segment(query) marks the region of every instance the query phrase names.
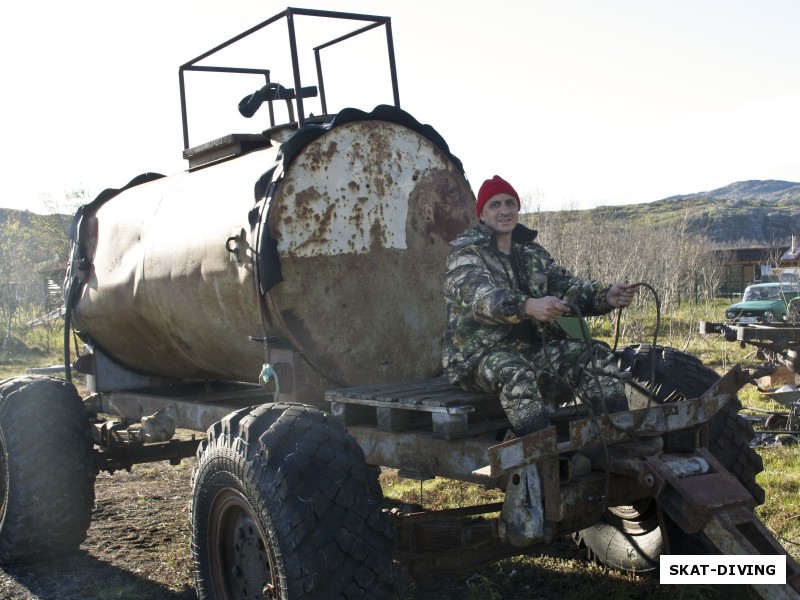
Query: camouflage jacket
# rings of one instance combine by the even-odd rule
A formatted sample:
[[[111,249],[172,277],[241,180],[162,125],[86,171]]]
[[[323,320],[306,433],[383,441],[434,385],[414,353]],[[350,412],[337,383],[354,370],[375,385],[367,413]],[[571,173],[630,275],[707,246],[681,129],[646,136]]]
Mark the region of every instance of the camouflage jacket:
[[[512,257],[498,251],[493,231],[482,223],[466,232],[451,243],[452,249],[447,260],[444,288],[448,321],[443,350],[443,365],[452,383],[468,378],[472,370],[488,351],[508,337],[514,325],[522,323],[526,318],[524,306],[529,297],[555,296],[571,304],[575,304],[585,316],[604,314],[613,310],[605,298],[609,287],[594,281],[576,277],[558,265],[547,251],[535,241],[537,232],[518,224],[512,234]],[[556,324],[545,324],[530,318],[534,336],[541,336],[543,329],[548,338],[565,338],[565,332]],[[518,265],[516,277],[512,260]]]

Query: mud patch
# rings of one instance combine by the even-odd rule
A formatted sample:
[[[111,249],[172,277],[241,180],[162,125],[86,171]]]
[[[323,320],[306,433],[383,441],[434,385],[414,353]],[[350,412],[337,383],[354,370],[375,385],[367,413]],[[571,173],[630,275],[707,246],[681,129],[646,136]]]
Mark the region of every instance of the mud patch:
[[[135,466],[130,473],[102,474],[98,476],[95,489],[96,497],[92,524],[78,554],[55,561],[32,565],[2,567],[0,571],[0,598],[8,600],[102,600],[121,598],[129,600],[196,600],[190,549],[189,505],[191,496],[190,479],[195,460],[190,459],[177,466],[161,463]]]

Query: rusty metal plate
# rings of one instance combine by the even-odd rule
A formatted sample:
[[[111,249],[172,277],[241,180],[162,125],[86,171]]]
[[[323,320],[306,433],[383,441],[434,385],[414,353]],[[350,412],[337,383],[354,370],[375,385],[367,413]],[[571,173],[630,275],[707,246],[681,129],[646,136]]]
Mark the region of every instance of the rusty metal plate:
[[[481,469],[490,462],[487,452],[492,443],[468,438],[449,441],[414,432],[382,432],[371,426],[357,426],[348,426],[348,431],[363,449],[367,463],[382,466],[417,472],[421,475],[442,477],[485,485],[489,485],[493,479]]]
[[[709,421],[738,391],[747,381],[744,373],[738,365],[727,373],[710,389],[699,398],[681,402],[656,405],[643,409],[572,421],[569,425],[571,447],[577,449],[622,442],[637,436],[651,436],[689,428]]]
[[[512,470],[547,458],[551,458],[557,455],[558,449],[556,431],[555,427],[549,427],[543,430],[517,438],[508,441],[494,446],[489,449],[489,453],[492,477],[497,477]]]
[[[267,293],[270,320],[279,335],[292,343],[315,369],[331,382],[329,388],[432,377],[441,371],[441,339],[445,325],[443,290],[444,265],[451,241],[474,220],[474,196],[460,171],[447,155],[427,139],[400,125],[381,121],[364,121],[344,124],[315,139],[289,167],[270,205],[268,226],[281,254],[284,281]]]

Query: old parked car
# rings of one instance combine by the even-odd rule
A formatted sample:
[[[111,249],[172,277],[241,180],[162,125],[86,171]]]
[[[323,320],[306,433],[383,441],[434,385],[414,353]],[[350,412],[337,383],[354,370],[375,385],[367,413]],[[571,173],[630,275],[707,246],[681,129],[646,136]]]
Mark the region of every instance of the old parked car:
[[[800,287],[797,283],[775,282],[749,285],[745,290],[742,301],[729,306],[725,312],[725,318],[730,323],[742,324],[759,323],[767,323],[788,320],[789,306],[797,304],[794,300],[800,298]]]

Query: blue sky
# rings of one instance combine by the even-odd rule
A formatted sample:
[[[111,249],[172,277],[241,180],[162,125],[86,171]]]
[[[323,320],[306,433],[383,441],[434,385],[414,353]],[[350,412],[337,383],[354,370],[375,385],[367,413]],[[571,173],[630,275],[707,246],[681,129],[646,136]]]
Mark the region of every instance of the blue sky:
[[[785,0],[627,0],[496,1],[344,0],[337,2],[296,2],[294,6],[391,16],[402,107],[440,132],[460,159],[474,188],[485,178],[499,173],[543,210],[647,202],[672,195],[709,190],[743,179],[800,180],[800,74],[795,63],[800,55],[800,2]],[[136,3],[78,0],[69,3],[51,1],[15,4],[0,24],[4,84],[0,102],[4,186],[0,206],[44,211],[44,197],[63,205],[65,193],[82,187],[95,194],[107,187],[119,187],[142,171],[173,173],[183,169],[177,67],[223,41],[283,10],[288,5],[262,0],[140,0]],[[391,100],[387,86],[371,75],[351,84],[346,104],[366,109]],[[243,90],[214,88],[232,108],[225,121],[203,120],[209,138],[233,130],[245,132],[261,129],[233,113]],[[357,47],[340,58],[350,64],[375,58]],[[350,75],[367,71],[350,66]]]

